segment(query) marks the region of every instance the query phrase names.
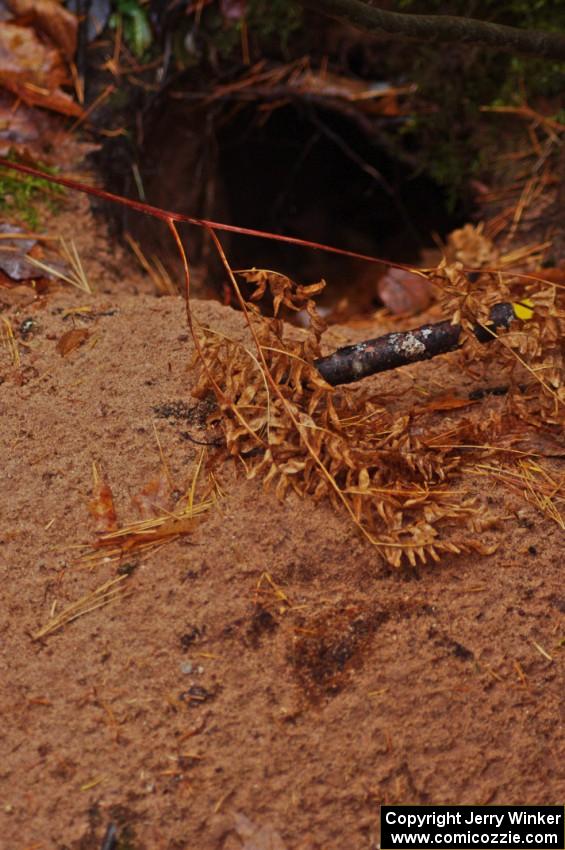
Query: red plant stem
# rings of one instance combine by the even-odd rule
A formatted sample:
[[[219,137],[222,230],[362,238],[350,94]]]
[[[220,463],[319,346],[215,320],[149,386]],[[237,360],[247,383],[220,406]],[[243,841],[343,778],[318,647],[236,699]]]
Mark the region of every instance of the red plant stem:
[[[196,226],[234,233],[241,235],[268,239],[362,260],[374,264],[380,264],[418,274],[428,279],[433,269],[422,270],[386,259],[359,253],[324,244],[289,236],[201,219],[170,211],[112,193],[74,180],[53,175],[32,167],[10,161],[0,157],[0,166],[34,176],[55,184],[114,203],[129,207],[142,213],[159,219],[168,223],[171,221],[191,224]],[[520,273],[512,270],[505,272],[495,268],[483,268],[465,267],[461,270],[467,273],[507,274],[520,279],[536,281],[542,283],[551,283],[559,288],[564,288],[560,284],[536,275]]]
[[[81,182],[43,172],[33,167],[10,161],[0,157],[0,166],[11,169],[105,200],[122,205],[167,222],[171,221],[180,222],[211,229],[279,241],[303,247],[327,252],[410,271],[414,271],[412,267],[385,259],[295,237],[289,236],[197,218],[161,208],[112,193],[98,187],[90,186]]]

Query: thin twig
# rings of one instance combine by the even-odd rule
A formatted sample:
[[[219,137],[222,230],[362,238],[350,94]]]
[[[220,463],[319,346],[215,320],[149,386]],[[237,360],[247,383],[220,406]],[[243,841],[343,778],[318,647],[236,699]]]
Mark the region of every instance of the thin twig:
[[[470,18],[442,15],[422,15],[391,12],[380,9],[359,0],[298,0],[302,5],[347,23],[363,31],[383,33],[435,43],[442,42],[453,42],[457,44],[477,44],[487,48],[522,54],[527,54],[560,61],[565,61],[565,37],[556,32],[523,29]]]

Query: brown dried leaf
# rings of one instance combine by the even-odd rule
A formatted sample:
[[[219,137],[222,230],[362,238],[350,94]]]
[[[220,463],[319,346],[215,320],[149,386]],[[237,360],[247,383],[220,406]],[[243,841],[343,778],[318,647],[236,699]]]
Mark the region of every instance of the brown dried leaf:
[[[6,88],[28,105],[39,106],[68,115],[77,116],[82,115],[82,109],[72,98],[61,90],[60,86],[67,82],[67,74],[60,55],[55,48],[42,44],[33,30],[10,23],[3,23],[0,29],[0,85]]]
[[[24,18],[36,28],[47,35],[56,46],[60,48],[67,59],[72,59],[76,50],[78,19],[60,3],[55,0],[7,0],[8,7],[15,16]]]
[[[465,267],[478,268],[485,266],[493,266],[497,263],[500,253],[489,238],[483,232],[483,225],[466,224],[463,228],[454,231],[450,234],[448,242],[448,253]]]
[[[401,269],[389,268],[385,274],[378,280],[377,291],[380,298],[389,311],[395,315],[402,314],[413,315],[427,309],[431,303],[432,289],[428,280],[420,276]]]
[[[74,328],[64,333],[57,343],[56,349],[60,355],[64,357],[82,345],[90,337],[90,330],[78,328]]]
[[[95,464],[93,467],[93,496],[88,505],[89,513],[94,517],[96,525],[96,531],[100,533],[109,533],[117,530],[117,519],[111,487],[104,477],[99,474]]]
[[[153,517],[158,510],[163,510],[167,505],[171,495],[171,485],[165,469],[161,467],[159,474],[148,482],[132,500],[141,518],[148,518]]]

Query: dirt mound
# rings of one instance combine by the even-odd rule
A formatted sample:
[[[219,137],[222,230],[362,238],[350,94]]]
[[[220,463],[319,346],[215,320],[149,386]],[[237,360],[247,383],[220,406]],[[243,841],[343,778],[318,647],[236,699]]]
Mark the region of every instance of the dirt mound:
[[[124,848],[234,848],[255,846],[295,848],[377,848],[379,803],[553,803],[565,794],[559,755],[564,743],[559,723],[563,678],[562,529],[516,492],[495,479],[469,476],[465,491],[482,499],[500,518],[488,534],[497,554],[450,556],[418,570],[389,568],[344,514],[289,492],[282,504],[246,475],[236,459],[212,468],[221,493],[193,531],[147,555],[134,550],[119,562],[99,559],[94,568],[77,565],[74,545],[95,540],[94,520],[89,514],[93,461],[111,487],[119,524],[138,518],[134,501],[167,461],[173,509],[189,486],[204,443],[212,456],[220,433],[208,421],[210,409],[190,397],[195,378],[181,298],[129,294],[108,284],[106,294],[88,295],[70,289],[5,307],[22,357],[17,369],[2,348],[1,392],[3,486],[1,491],[2,707],[5,725],[0,771],[5,789],[0,816],[5,847],[99,849],[108,822],[116,823]],[[458,352],[431,364],[421,363],[368,381],[393,396],[474,391],[473,380],[462,375]],[[51,617],[121,573],[129,592],[39,641],[32,638]],[[194,307],[198,320],[235,339],[246,339],[242,315],[203,301]],[[329,347],[367,336],[367,329],[332,329]],[[72,327],[88,332],[63,357],[56,345]],[[486,393],[474,413],[485,416],[505,399]],[[562,473],[562,458],[547,460],[556,477]]]

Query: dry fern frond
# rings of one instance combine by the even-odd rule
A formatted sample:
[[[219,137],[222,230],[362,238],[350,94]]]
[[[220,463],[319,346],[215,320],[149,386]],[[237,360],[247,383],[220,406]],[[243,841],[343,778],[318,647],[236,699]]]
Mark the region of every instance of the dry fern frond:
[[[393,416],[384,406],[343,388],[338,392],[325,382],[311,363],[319,348],[316,327],[299,343],[286,340],[285,326],[277,318],[266,319],[252,309],[248,312],[265,366],[259,364],[242,344],[218,337],[206,337],[203,347],[207,367],[199,372],[198,395],[214,390],[210,375],[229,403],[220,401],[227,455],[243,458],[249,478],[259,478],[282,499],[289,490],[316,500],[327,499],[337,508],[345,507],[355,523],[389,563],[398,566],[404,557],[410,564],[438,559],[441,553],[467,551],[481,545],[471,538],[453,543],[449,536],[476,515],[476,507],[470,500],[461,500],[446,484],[460,464],[460,458],[426,445],[412,433],[410,416]],[[288,277],[270,291],[284,296],[281,302],[297,307],[310,300],[307,288],[294,287]],[[244,414],[255,432],[269,420],[269,437],[263,450],[249,439],[249,431],[241,427],[238,414]],[[255,271],[249,276],[262,297],[274,275]],[[276,386],[277,393],[264,383],[265,372]],[[316,322],[314,304],[309,307]]]
[[[544,245],[532,246],[499,259],[499,270],[493,269],[490,264],[498,257],[495,247],[479,228],[469,225],[452,235],[454,262],[443,261],[433,275],[433,279],[440,292],[439,299],[446,313],[463,325],[462,343],[465,363],[476,372],[479,367],[485,376],[493,366],[507,368],[510,386],[509,399],[513,412],[531,424],[561,425],[563,421],[565,362],[565,292],[555,284],[535,279],[535,275],[513,273],[507,268],[513,263],[522,263],[524,269],[534,271]],[[531,314],[528,321],[523,324],[516,322],[505,332],[492,332],[499,342],[490,346],[480,345],[471,329],[478,323],[487,326],[489,310],[499,299],[527,307]],[[460,258],[478,271],[469,274]]]
[[[480,229],[469,226],[454,234],[452,258],[426,274],[439,286],[444,310],[465,328],[461,357],[463,364],[486,373],[496,364],[510,380],[504,410],[480,417],[464,416],[442,432],[422,429],[418,397],[402,416],[384,402],[341,386],[338,391],[327,383],[312,364],[321,353],[320,340],[326,326],[317,313],[313,297],[321,291],[324,282],[308,287],[297,285],[289,277],[269,270],[253,269],[236,272],[256,288],[246,302],[215,233],[211,233],[230,278],[256,349],[255,354],[248,347],[215,332],[200,334],[196,360],[199,366],[196,395],[216,394],[228,456],[240,459],[248,477],[259,479],[282,500],[289,491],[316,501],[324,499],[347,514],[386,561],[395,566],[438,560],[442,555],[474,551],[486,554],[494,550],[480,536],[490,520],[480,503],[466,496],[461,484],[471,454],[487,454],[498,439],[501,449],[508,449],[520,422],[562,422],[563,360],[563,315],[556,287],[508,270],[513,260],[527,262],[538,256],[534,250],[502,262],[494,245]],[[516,322],[490,346],[480,345],[471,330],[478,322],[487,326],[490,308],[503,300],[524,305],[523,314],[532,320],[523,324]],[[301,340],[292,339],[279,315],[282,305],[293,311],[306,310],[311,322],[307,333]],[[264,317],[256,304],[268,294],[272,297],[273,317]],[[479,270],[468,274],[467,265]]]

